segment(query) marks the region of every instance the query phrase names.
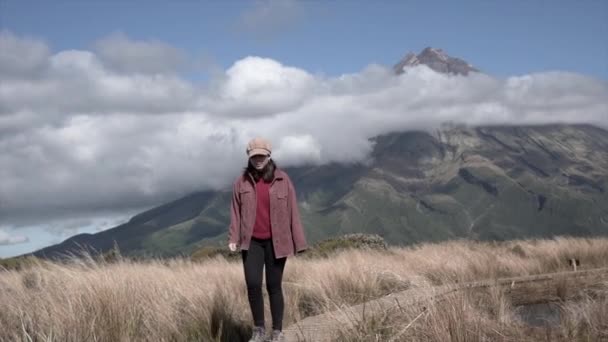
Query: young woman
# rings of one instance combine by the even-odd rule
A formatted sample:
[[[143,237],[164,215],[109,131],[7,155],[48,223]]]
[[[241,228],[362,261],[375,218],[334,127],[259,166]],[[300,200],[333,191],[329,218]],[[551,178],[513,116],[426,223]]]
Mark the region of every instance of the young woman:
[[[249,342],[265,342],[264,305],[262,291],[262,276],[265,265],[266,287],[269,297],[273,329],[271,337],[272,342],[283,341],[282,325],[284,302],[281,283],[287,257],[303,251],[308,248],[299,213],[294,186],[285,171],[278,168],[270,156],[272,148],[269,141],[258,137],[250,141],[247,146],[248,164],[243,173],[234,180],[231,207],[231,221],[229,231],[229,249],[234,252],[240,249],[243,262],[249,302],[254,321],[253,335]]]

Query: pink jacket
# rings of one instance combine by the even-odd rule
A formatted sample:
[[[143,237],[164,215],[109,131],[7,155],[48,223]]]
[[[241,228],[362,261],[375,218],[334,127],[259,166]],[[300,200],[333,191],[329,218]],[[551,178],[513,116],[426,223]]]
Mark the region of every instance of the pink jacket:
[[[277,168],[275,172],[275,177],[270,186],[270,214],[272,241],[276,258],[291,256],[308,248],[298,208],[295,189],[287,173]],[[241,175],[234,181],[231,205],[231,219],[228,237],[229,243],[235,243],[240,246],[240,250],[248,250],[252,235],[256,212],[257,199],[253,177],[248,174],[247,176]]]

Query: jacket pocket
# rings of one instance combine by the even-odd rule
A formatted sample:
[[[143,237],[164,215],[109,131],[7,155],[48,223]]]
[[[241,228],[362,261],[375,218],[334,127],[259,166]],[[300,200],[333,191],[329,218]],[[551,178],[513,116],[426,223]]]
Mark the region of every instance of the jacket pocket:
[[[275,212],[275,216],[278,224],[282,227],[289,228],[288,203],[288,196],[286,192],[279,191],[275,195],[276,199],[270,202],[274,202],[274,205],[271,204],[271,209]]]
[[[252,189],[248,188],[243,188],[239,189],[239,197],[241,201],[242,202],[247,199],[253,195],[253,193]]]
[[[275,181],[273,188],[272,188],[276,198],[280,200],[286,200],[288,196],[288,190],[283,181],[278,181],[276,183]]]
[[[256,214],[253,211],[255,207],[255,203],[256,199],[253,189],[249,188],[240,188],[239,191],[240,208],[241,218],[241,227],[247,227],[251,220],[251,216]]]

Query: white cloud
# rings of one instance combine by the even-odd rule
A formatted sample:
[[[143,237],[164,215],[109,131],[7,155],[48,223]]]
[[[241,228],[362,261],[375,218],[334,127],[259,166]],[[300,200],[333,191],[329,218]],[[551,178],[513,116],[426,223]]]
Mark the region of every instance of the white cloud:
[[[52,221],[47,223],[44,227],[46,231],[52,234],[62,238],[66,238],[77,234],[85,228],[90,227],[93,223],[92,218],[71,218],[71,219]]]
[[[8,116],[6,124],[9,125],[18,119],[17,114],[22,113],[34,112],[47,118],[59,119],[64,115],[87,114],[100,114],[120,112],[134,112],[150,114],[163,113],[174,111],[182,111],[192,106],[196,96],[193,86],[176,75],[155,74],[151,75],[115,73],[105,68],[91,51],[61,51],[48,58],[49,69],[45,78],[36,80],[25,79],[15,80],[0,83],[0,115]]]
[[[8,31],[2,30],[0,33],[0,73],[3,78],[15,77],[22,78],[36,78],[46,68],[50,51],[46,44],[40,40],[29,38],[18,37]]]
[[[137,214],[137,211],[128,210],[124,212],[105,212],[99,213],[92,212],[88,213],[80,213],[76,216],[54,220],[48,220],[41,226],[45,231],[51,234],[60,240],[82,233],[92,233],[102,231],[122,224],[128,221],[131,216]]]
[[[567,72],[549,72],[499,79],[483,74],[472,74],[468,77],[440,75],[422,65],[396,77],[389,68],[372,64],[360,72],[336,77],[323,77],[267,58],[247,57],[237,61],[219,77],[202,86],[197,86],[175,74],[145,74],[109,68],[94,51],[60,51],[34,63],[0,84],[0,216],[10,225],[41,222],[48,219],[73,217],[81,214],[153,206],[199,189],[217,189],[227,186],[246,164],[245,146],[248,140],[259,135],[268,137],[275,147],[274,157],[282,167],[304,163],[353,162],[365,160],[373,147],[368,138],[391,131],[434,128],[447,121],[476,125],[489,124],[588,123],[608,128],[608,85],[605,81]],[[7,55],[19,54],[31,41],[3,33],[13,41],[2,47],[12,49]],[[46,69],[34,83],[29,77],[40,65]]]
[[[321,147],[312,135],[308,134],[307,135],[287,136],[281,138],[277,148],[276,148],[272,154],[273,158],[277,158],[287,165],[309,164],[315,164],[321,162]]]
[[[309,96],[314,89],[315,81],[313,77],[303,70],[291,67],[286,67],[271,59],[255,57],[246,57],[236,63],[226,71],[225,77],[217,81],[210,95],[202,99],[202,108],[220,114],[227,114],[233,116],[243,116],[247,117],[266,116],[295,109]]]
[[[25,243],[29,241],[29,238],[21,235],[11,236],[9,234],[2,230],[0,230],[0,245],[11,245]]]

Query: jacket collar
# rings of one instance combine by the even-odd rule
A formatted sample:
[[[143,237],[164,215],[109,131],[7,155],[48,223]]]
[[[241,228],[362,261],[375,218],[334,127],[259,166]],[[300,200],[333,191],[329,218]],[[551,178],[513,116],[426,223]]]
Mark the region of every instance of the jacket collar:
[[[274,174],[274,178],[271,184],[274,183],[275,180],[281,180],[284,178],[285,174],[286,173],[279,168],[275,168]],[[251,173],[247,172],[247,178],[251,181],[252,185],[255,185],[255,181]]]

